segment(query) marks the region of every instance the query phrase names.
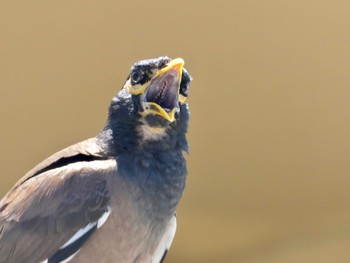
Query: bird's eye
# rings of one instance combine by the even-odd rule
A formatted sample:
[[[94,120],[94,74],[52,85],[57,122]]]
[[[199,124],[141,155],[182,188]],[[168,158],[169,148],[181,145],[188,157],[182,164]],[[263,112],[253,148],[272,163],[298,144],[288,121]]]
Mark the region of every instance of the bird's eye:
[[[138,84],[142,78],[143,76],[143,74],[139,71],[133,71],[131,74],[131,80],[132,84]]]

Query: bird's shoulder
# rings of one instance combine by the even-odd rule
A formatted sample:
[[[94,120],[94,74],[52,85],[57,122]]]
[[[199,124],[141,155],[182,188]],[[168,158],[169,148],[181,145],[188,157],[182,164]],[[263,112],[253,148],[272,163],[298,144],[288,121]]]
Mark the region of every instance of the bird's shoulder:
[[[99,144],[97,138],[91,138],[75,144],[74,144],[59,151],[53,154],[41,162],[28,172],[18,181],[16,185],[22,183],[32,177],[36,175],[51,169],[57,168],[62,166],[74,163],[83,161],[104,160],[110,158]]]
[[[73,237],[74,241],[83,242],[101,224],[100,219],[109,212],[110,193],[107,180],[107,175],[116,172],[116,161],[104,153],[103,149],[96,143],[96,139],[90,139],[66,148],[54,154],[36,166],[17,182],[13,188],[7,193],[0,203],[0,262],[19,262],[24,258],[31,258],[39,261],[49,257],[55,252],[65,248],[64,254],[69,249],[72,255],[72,246],[65,247],[64,244]],[[79,229],[83,229],[83,236],[79,232],[78,237],[74,237]],[[74,247],[78,243],[74,242]]]

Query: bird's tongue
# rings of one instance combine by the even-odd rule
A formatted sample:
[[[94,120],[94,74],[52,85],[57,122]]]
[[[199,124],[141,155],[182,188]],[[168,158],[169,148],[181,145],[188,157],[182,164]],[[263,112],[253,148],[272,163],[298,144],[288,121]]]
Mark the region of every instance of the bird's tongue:
[[[153,80],[147,89],[145,97],[145,102],[152,102],[157,104],[162,107],[165,111],[169,112],[173,109],[178,106],[179,81],[179,77],[176,70],[170,70],[158,77]]]

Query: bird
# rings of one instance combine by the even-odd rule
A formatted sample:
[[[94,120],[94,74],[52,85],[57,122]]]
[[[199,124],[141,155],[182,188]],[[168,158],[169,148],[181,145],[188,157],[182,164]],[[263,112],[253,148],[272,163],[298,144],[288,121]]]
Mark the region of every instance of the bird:
[[[176,210],[185,188],[187,173],[185,154],[190,151],[186,136],[190,116],[187,101],[188,91],[192,78],[185,68],[183,59],[163,57],[141,60],[133,64],[124,84],[120,90],[113,98],[109,106],[107,120],[104,126],[96,136],[68,147],[50,156],[24,175],[0,201],[0,263],[51,263],[76,262],[158,263],[163,262],[173,240],[176,229]]]

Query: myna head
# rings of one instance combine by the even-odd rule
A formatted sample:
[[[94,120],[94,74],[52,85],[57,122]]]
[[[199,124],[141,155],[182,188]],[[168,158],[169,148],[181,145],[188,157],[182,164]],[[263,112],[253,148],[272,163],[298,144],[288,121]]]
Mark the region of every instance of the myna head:
[[[187,124],[189,117],[188,107],[185,103],[191,78],[184,66],[184,60],[181,58],[171,59],[167,57],[161,57],[154,59],[142,60],[136,63],[132,66],[125,83],[122,89],[113,100],[110,109],[109,119],[107,125],[112,133],[115,140],[118,140],[118,144],[124,141],[124,147],[130,148],[132,143],[140,145],[147,141],[149,143],[175,137],[171,140],[181,137],[183,141],[187,130]]]
[[[188,89],[189,79],[190,79],[188,73],[183,69],[184,61],[182,58],[171,59],[167,57],[161,57],[157,59],[145,60],[135,63],[131,69],[130,73],[124,87],[129,93],[140,98],[142,105],[142,116],[146,118],[150,115],[158,115],[171,123],[175,121],[175,113],[180,112],[179,104],[183,104],[185,101],[188,93],[184,91]],[[182,90],[180,89],[183,72],[185,76],[185,80],[187,76],[187,83],[182,82],[183,86]]]

